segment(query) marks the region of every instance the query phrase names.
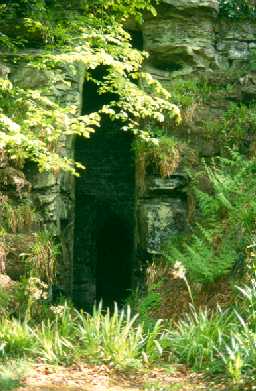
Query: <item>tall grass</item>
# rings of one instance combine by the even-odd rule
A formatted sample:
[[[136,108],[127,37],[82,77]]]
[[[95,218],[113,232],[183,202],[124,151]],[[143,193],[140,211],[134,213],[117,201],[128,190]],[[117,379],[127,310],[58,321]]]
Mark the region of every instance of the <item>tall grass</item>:
[[[116,305],[113,314],[108,311],[104,313],[101,307],[95,308],[92,315],[81,313],[66,304],[62,306],[56,307],[54,316],[31,328],[26,321],[2,319],[0,326],[0,353],[3,358],[16,356],[29,357],[38,357],[47,363],[60,364],[68,364],[81,359],[95,363],[100,363],[104,362],[121,369],[130,368],[139,368],[145,363],[151,363],[159,360],[163,352],[163,342],[161,322],[157,322],[152,330],[145,330],[144,325],[137,322],[137,315],[132,316],[130,306],[120,311]]]
[[[211,312],[206,309],[196,309],[192,305],[190,313],[186,314],[184,318],[178,321],[176,325],[169,327],[167,331],[168,349],[175,361],[183,363],[191,367],[196,370],[205,370],[212,374],[220,373],[228,375],[234,383],[239,383],[245,380],[254,383],[256,380],[256,278],[256,273],[252,274],[248,283],[242,287],[237,287],[241,297],[235,308],[223,311],[219,306],[215,312]]]
[[[228,331],[232,324],[233,317],[231,312],[221,310],[221,308],[218,308],[216,313],[211,313],[206,309],[202,309],[196,310],[192,305],[191,310],[181,321],[180,319],[175,328],[169,331],[169,339],[171,351],[178,360],[187,364],[196,370],[209,370],[213,373],[222,371],[224,366],[222,361],[218,352],[224,345],[228,338]]]
[[[0,322],[0,353],[2,357],[8,356],[11,357],[23,357],[32,353],[34,348],[34,340],[32,334],[32,329],[25,323],[15,320],[2,319]]]
[[[108,310],[105,315],[103,314],[100,306],[98,309],[94,308],[93,317],[85,317],[80,315],[80,321],[78,325],[78,334],[80,338],[81,345],[81,349],[87,356],[91,356],[98,360],[101,359],[112,364],[125,367],[130,366],[138,366],[139,362],[141,344],[143,340],[143,329],[141,325],[135,325],[135,323],[137,316],[132,317],[130,307],[119,312],[116,305],[112,316]]]

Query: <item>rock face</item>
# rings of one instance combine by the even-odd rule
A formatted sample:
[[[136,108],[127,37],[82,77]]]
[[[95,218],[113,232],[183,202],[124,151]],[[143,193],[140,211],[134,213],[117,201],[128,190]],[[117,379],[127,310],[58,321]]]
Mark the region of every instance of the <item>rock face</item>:
[[[220,21],[216,27],[216,47],[218,55],[218,59],[221,66],[227,67],[234,64],[244,64],[249,57],[251,52],[256,48],[256,23],[249,21],[228,21]]]
[[[32,226],[30,232],[14,233],[7,238],[11,244],[10,249],[6,257],[6,270],[12,278],[18,279],[24,271],[24,267],[20,253],[26,253],[28,248],[33,244],[31,234],[44,227],[52,231],[61,245],[61,253],[58,264],[58,284],[68,295],[72,295],[73,265],[72,267],[73,257],[74,203],[74,178],[67,174],[39,173],[34,165],[30,164],[25,167],[24,171],[25,175],[10,167],[0,167],[0,191],[7,195],[12,202],[17,202],[17,188],[21,188],[22,196],[20,200],[29,200],[39,215],[38,227]],[[32,55],[35,57],[43,54],[39,51],[18,53],[19,60],[17,65],[13,59],[13,55],[3,55],[5,63],[0,69],[1,74],[7,75],[14,85],[27,89],[38,89],[42,91],[42,95],[59,103],[64,107],[71,107],[79,114],[81,110],[81,95],[85,71],[81,64],[76,63],[72,64],[64,63],[49,71],[35,68],[29,65],[27,58]],[[71,158],[74,154],[73,145],[73,140],[68,137],[62,140],[62,153]]]
[[[17,201],[17,187],[24,193],[24,197],[30,200],[41,216],[41,225],[54,230],[61,245],[61,253],[58,266],[58,284],[68,294],[74,293],[78,304],[84,306],[91,306],[97,295],[96,290],[97,270],[95,263],[104,257],[97,246],[97,239],[101,248],[107,249],[107,241],[111,243],[119,242],[120,248],[129,242],[126,249],[129,254],[130,269],[125,270],[135,285],[140,275],[141,265],[138,260],[144,261],[162,252],[162,246],[168,238],[177,236],[186,231],[188,211],[187,188],[187,179],[180,167],[173,175],[167,178],[160,178],[157,174],[147,173],[145,180],[145,188],[141,191],[135,181],[136,164],[130,149],[131,140],[114,142],[106,139],[104,143],[97,142],[97,136],[85,144],[75,144],[73,139],[63,139],[62,152],[67,156],[75,156],[88,164],[88,173],[78,181],[66,174],[39,174],[33,165],[27,167],[24,175],[3,164],[0,168],[0,181],[1,191]],[[251,22],[233,22],[218,19],[218,0],[165,0],[160,7],[157,18],[147,17],[142,28],[144,47],[150,55],[144,67],[161,80],[169,81],[179,76],[197,74],[206,70],[213,72],[217,69],[239,66],[247,62],[249,57],[256,46],[256,24]],[[19,59],[17,65],[10,58],[0,65],[0,77],[5,78],[10,77],[13,83],[24,88],[34,89],[41,87],[47,97],[59,102],[66,108],[72,106],[78,115],[83,111],[82,97],[85,75],[85,69],[77,63],[59,63],[58,67],[50,70],[31,68],[24,53],[14,53]],[[18,253],[26,252],[26,248],[18,249],[18,245],[7,254],[0,249],[0,273],[7,270],[11,277],[17,279],[22,272],[23,265]],[[251,75],[249,80],[241,80],[241,95],[244,100],[255,100],[255,76]],[[30,243],[31,232],[13,233],[19,243]],[[120,249],[120,254],[112,252],[106,259],[124,257],[124,253]],[[215,152],[209,143],[204,149],[210,158]],[[107,266],[102,266],[101,272],[108,278]],[[42,54],[35,51],[27,54],[35,56]],[[104,282],[100,281],[101,290],[105,289]],[[110,220],[115,215],[115,223],[111,225]],[[117,263],[111,262],[113,270]],[[122,154],[117,149],[121,146]],[[76,238],[74,246],[74,231]]]
[[[163,245],[165,241],[178,234],[186,229],[186,217],[187,213],[186,208],[186,187],[187,181],[184,175],[176,174],[167,178],[152,177],[148,178],[145,191],[138,197],[138,222],[140,242],[138,244],[148,255],[161,254]]]
[[[172,72],[178,71],[187,73],[194,69],[202,70],[209,67],[215,60],[215,50],[214,45],[215,39],[214,24],[214,20],[217,16],[218,2],[214,0],[210,1],[185,1],[167,0],[159,9],[159,13],[157,18],[148,18],[143,26],[143,30],[145,49],[151,54],[150,61],[155,67]]]
[[[163,3],[167,4],[172,6],[178,10],[185,11],[189,9],[191,10],[191,9],[195,11],[202,10],[200,9],[205,10],[211,13],[211,12],[215,11],[216,13],[219,9],[219,4],[218,0],[163,0]]]
[[[143,26],[144,45],[146,50],[150,53],[149,65],[172,74],[172,76],[177,76],[209,69],[215,69],[220,66],[229,66],[234,62],[247,60],[251,49],[255,48],[256,42],[256,24],[253,22],[220,20],[218,17],[218,0],[191,0],[187,1],[183,0],[165,0],[159,8],[158,18],[148,17]]]

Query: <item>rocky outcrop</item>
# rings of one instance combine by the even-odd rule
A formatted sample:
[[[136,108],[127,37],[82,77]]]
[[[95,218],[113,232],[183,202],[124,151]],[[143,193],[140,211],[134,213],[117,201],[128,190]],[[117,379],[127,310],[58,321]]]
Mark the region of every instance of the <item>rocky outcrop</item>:
[[[183,0],[165,0],[159,8],[158,18],[148,17],[143,26],[144,47],[151,54],[147,65],[168,72],[173,77],[211,69],[215,69],[223,66],[227,67],[237,62],[246,61],[251,50],[255,48],[256,44],[256,26],[255,22],[245,21],[233,21],[223,20],[218,17],[218,6],[219,2],[216,0],[191,0],[187,1]]]
[[[73,231],[74,213],[74,178],[64,173],[39,173],[34,164],[27,164],[22,174],[5,163],[1,164],[0,173],[0,191],[6,195],[12,204],[19,195],[19,188],[22,193],[22,201],[29,200],[38,214],[38,225],[31,227],[29,233],[20,232],[8,234],[6,239],[5,269],[12,278],[17,279],[24,271],[21,254],[26,252],[33,242],[33,233],[45,227],[53,233],[61,244],[61,253],[58,264],[58,283],[67,294],[71,294],[72,288]],[[9,78],[14,85],[25,89],[40,90],[42,95],[48,98],[53,102],[57,102],[63,107],[71,107],[79,115],[81,111],[81,95],[85,70],[79,63],[60,62],[54,69],[40,69],[29,64],[30,56],[42,58],[43,52],[33,50],[14,54],[5,54],[1,63],[0,70],[1,77]],[[65,137],[61,141],[61,153],[69,157],[73,157],[73,139]]]
[[[145,48],[150,54],[150,61],[154,66],[171,72],[184,73],[188,73],[194,70],[202,70],[210,67],[216,61],[215,42],[215,34],[214,27],[218,9],[218,0],[212,0],[207,1],[192,0],[188,1],[166,0],[163,5],[159,8],[159,13],[157,18],[151,18],[147,19],[143,27],[143,31]]]
[[[203,73],[212,74],[212,79],[219,71],[227,74],[248,64],[256,45],[256,23],[252,21],[226,20],[219,17],[219,2],[215,0],[164,0],[159,7],[157,18],[148,15],[142,28],[145,49],[149,52],[149,57],[145,64],[145,68],[159,80],[164,82],[165,87],[171,92],[175,86],[175,79],[192,79]],[[188,209],[186,197],[186,185],[177,182],[179,176],[175,175],[165,179],[147,177],[146,182],[146,188],[144,192],[139,194],[138,221],[139,244],[149,254],[161,253],[162,246],[168,239],[180,234],[186,230],[187,224]],[[236,81],[236,86],[228,93],[213,96],[207,103],[197,102],[193,108],[195,115],[189,121],[185,120],[176,133],[177,137],[190,144],[191,148],[201,157],[209,158],[218,154],[224,149],[217,136],[208,136],[206,123],[212,123],[223,116],[232,101],[248,104],[255,101],[255,72],[253,71],[244,78]],[[182,172],[181,166],[177,169]]]
[[[218,54],[219,65],[227,67],[237,64],[244,65],[248,59],[252,51],[256,49],[256,23],[252,21],[236,21],[220,20],[216,27],[216,50]]]

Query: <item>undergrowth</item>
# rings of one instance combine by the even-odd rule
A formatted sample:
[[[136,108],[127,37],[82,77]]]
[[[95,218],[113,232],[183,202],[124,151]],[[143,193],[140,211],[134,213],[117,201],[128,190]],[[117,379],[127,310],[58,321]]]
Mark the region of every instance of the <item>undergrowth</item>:
[[[209,311],[206,309],[197,309],[192,305],[191,310],[183,319],[178,321],[176,326],[169,329],[167,333],[169,338],[169,349],[174,359],[186,364],[196,370],[203,370],[214,376],[216,373],[225,374],[230,378],[233,383],[240,383],[247,382],[252,386],[256,380],[255,363],[255,345],[256,341],[255,324],[255,300],[256,294],[255,275],[255,266],[251,267],[248,280],[244,285],[237,287],[238,298],[235,306],[224,311],[218,306],[216,311]]]
[[[0,319],[0,360],[3,366],[5,362],[11,362],[14,358],[27,361],[38,359],[45,363],[56,365],[69,365],[75,362],[82,361],[98,364],[103,362],[121,370],[137,370],[147,366],[159,364],[158,362],[183,363],[197,371],[205,371],[212,375],[221,374],[231,379],[233,383],[239,384],[246,381],[253,383],[256,378],[255,366],[256,322],[256,299],[255,268],[252,263],[246,282],[237,288],[237,304],[232,308],[223,310],[218,306],[216,310],[198,309],[192,304],[189,313],[180,319],[177,323],[157,321],[145,327],[139,316],[132,314],[130,307],[119,310],[116,305],[113,314],[97,306],[91,315],[75,310],[67,301],[59,305],[49,306],[42,320],[21,320],[5,316]],[[0,381],[7,381],[5,374],[1,374]],[[251,256],[254,263],[254,252]],[[11,382],[16,380],[11,378]]]
[[[161,357],[163,352],[162,343],[163,338],[161,321],[157,322],[151,330],[145,330],[143,324],[137,323],[137,315],[132,315],[130,308],[118,310],[117,305],[112,315],[108,310],[105,314],[100,307],[94,309],[92,315],[77,311],[66,303],[58,306],[50,307],[47,316],[43,321],[33,325],[25,319],[24,321],[2,318],[0,323],[0,339],[1,355],[3,359],[16,357],[25,358],[39,358],[47,363],[56,364],[70,364],[78,360],[83,360],[98,364],[104,362],[120,369],[139,369],[143,365],[157,362]]]
[[[167,261],[173,264],[178,260],[184,264],[188,271],[190,280],[205,284],[211,282],[229,273],[241,273],[245,265],[247,254],[247,247],[253,240],[255,233],[255,217],[256,207],[254,191],[256,185],[255,178],[256,163],[255,158],[247,159],[239,153],[229,150],[229,157],[220,157],[213,159],[210,165],[205,165],[204,169],[197,177],[194,182],[194,193],[197,200],[198,209],[197,214],[197,224],[188,240],[175,247],[171,240],[166,253]],[[206,178],[208,182],[208,191],[200,190],[199,184],[202,178]]]

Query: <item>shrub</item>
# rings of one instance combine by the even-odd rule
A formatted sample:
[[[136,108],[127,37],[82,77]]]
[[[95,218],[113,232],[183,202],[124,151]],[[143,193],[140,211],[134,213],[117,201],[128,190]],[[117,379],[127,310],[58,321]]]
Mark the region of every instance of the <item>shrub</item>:
[[[252,17],[252,18],[256,17],[256,5],[254,0],[219,0],[220,6],[220,14],[229,18],[234,19],[245,18]]]
[[[241,297],[235,312],[236,318],[236,328],[231,329],[229,337],[224,349],[219,353],[225,365],[227,372],[234,382],[239,382],[243,379],[248,379],[253,384],[256,378],[256,372],[255,368],[256,358],[256,286],[255,279],[256,275],[254,271],[251,275],[248,283],[241,287],[237,287]]]
[[[149,363],[154,361],[161,356],[162,351],[159,339],[161,328],[160,323],[156,323],[154,328],[145,334],[144,329],[142,324],[136,324],[137,315],[132,317],[130,307],[119,312],[116,305],[114,312],[111,317],[109,310],[106,314],[102,314],[101,307],[94,310],[93,316],[84,317],[80,315],[80,322],[78,327],[82,350],[85,356],[95,361],[102,360],[115,366],[120,368],[131,367],[140,367],[143,360]]]
[[[255,280],[256,276],[255,272],[250,274],[249,281],[241,287],[237,287],[240,297],[235,308],[223,311],[219,306],[215,312],[210,312],[206,309],[196,309],[191,305],[191,312],[189,313],[175,325],[170,325],[166,333],[168,342],[168,349],[174,360],[185,364],[196,370],[206,370],[211,373],[220,373],[228,375],[234,383],[248,382],[254,384],[256,377],[255,363],[256,359],[256,286]]]
[[[14,360],[16,361],[12,361],[4,362],[0,365],[0,390],[3,391],[10,391],[15,390],[22,385],[22,381],[23,377],[27,374],[27,365],[22,361]]]

